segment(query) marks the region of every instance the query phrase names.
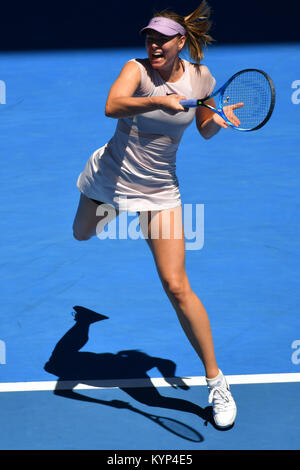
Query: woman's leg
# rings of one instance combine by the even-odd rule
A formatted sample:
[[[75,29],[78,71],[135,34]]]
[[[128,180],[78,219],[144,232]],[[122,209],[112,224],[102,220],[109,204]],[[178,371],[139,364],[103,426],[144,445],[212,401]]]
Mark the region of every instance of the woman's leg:
[[[182,327],[192,345],[203,363],[207,378],[212,378],[217,376],[219,372],[215,357],[213,342],[209,319],[203,305],[191,288],[185,269],[185,244],[182,223],[182,213],[181,206],[171,210],[148,213],[148,232],[145,234],[145,218],[143,218],[144,233],[152,252],[162,284],[176,312]]]
[[[99,202],[98,204],[81,193],[78,207],[76,215],[73,224],[73,234],[75,238],[79,241],[83,241],[88,240],[92,237],[99,233],[103,230],[104,226],[101,225],[101,221],[105,219],[105,223],[109,223],[112,219],[118,215],[118,211],[116,211],[112,206]],[[101,210],[99,210],[99,206],[101,206]]]

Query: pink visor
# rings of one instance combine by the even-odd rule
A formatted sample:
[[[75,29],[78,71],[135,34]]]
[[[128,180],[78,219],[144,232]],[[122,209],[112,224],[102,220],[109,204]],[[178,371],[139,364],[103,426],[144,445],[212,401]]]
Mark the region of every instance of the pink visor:
[[[165,17],[159,17],[159,16],[151,19],[148,25],[141,30],[140,33],[144,33],[148,31],[147,30],[151,29],[156,31],[164,35],[169,36],[174,36],[177,34],[185,35],[186,31],[185,28],[175,21]]]

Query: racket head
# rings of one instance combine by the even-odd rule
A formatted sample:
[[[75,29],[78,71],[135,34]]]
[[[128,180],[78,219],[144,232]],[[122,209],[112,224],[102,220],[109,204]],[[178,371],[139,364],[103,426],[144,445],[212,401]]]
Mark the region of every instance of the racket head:
[[[275,89],[274,84],[270,76],[264,71],[257,69],[245,69],[233,75],[224,85],[219,91],[219,112],[229,125],[234,128],[241,131],[252,131],[260,129],[268,122],[272,115],[275,105]],[[245,106],[234,109],[234,113],[241,123],[239,127],[231,123],[225,113],[224,108],[229,105],[243,102]]]

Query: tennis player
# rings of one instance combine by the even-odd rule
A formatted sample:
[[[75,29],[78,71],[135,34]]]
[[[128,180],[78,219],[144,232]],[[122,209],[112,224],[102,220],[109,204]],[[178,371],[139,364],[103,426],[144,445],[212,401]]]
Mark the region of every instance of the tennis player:
[[[179,100],[209,96],[215,86],[215,80],[206,66],[200,64],[204,47],[210,43],[210,8],[204,0],[195,11],[185,18],[169,10],[156,14],[141,32],[146,38],[147,59],[131,59],[124,66],[109,92],[105,110],[106,116],[118,120],[115,133],[111,140],[92,154],[78,179],[77,186],[81,192],[79,204],[73,226],[74,237],[78,240],[87,240],[98,233],[97,227],[105,215],[98,208],[113,208],[112,214],[117,214],[121,211],[135,211],[143,220],[143,228],[147,233],[146,239],[152,252],[162,285],[174,308],[184,332],[204,365],[209,392],[209,402],[213,404],[213,412],[216,425],[223,428],[233,425],[236,415],[236,406],[225,377],[217,365],[209,319],[204,306],[191,288],[185,267],[185,242],[183,233],[181,200],[176,171],[176,152],[185,129],[195,120],[200,135],[206,139],[213,137],[220,129],[228,127],[225,121],[217,114],[203,107],[188,110],[182,107]],[[181,59],[180,54],[186,45],[192,61]],[[209,104],[215,105],[213,98]],[[168,233],[168,237],[162,235]]]

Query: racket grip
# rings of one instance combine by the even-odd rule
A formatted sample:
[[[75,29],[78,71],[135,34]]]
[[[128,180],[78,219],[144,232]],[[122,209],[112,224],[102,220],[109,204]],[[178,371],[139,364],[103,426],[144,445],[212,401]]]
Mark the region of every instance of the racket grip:
[[[187,108],[196,107],[198,106],[198,100],[196,99],[190,99],[188,100],[181,100],[180,103],[182,106]]]

